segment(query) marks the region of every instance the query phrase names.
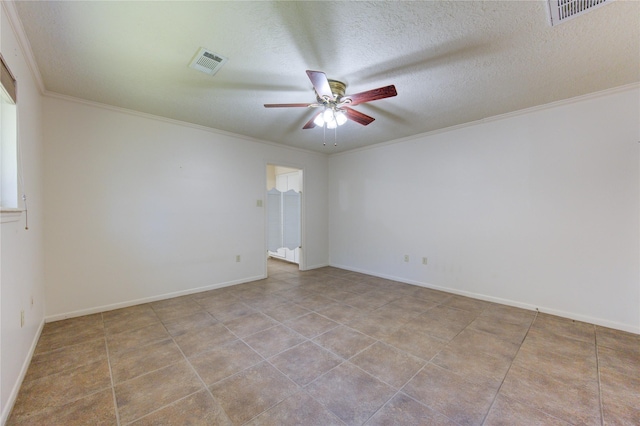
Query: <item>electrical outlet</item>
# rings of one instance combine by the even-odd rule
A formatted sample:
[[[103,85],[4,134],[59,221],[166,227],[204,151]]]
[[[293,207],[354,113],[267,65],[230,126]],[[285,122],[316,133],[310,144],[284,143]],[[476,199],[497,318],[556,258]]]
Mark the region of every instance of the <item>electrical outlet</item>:
[[[427,257],[423,257],[422,259],[422,263],[423,265],[427,265],[428,263],[428,259]]]
[[[259,199],[258,199],[256,203],[256,206],[259,207],[263,207],[263,200]]]
[[[404,255],[404,262],[409,262],[409,255]]]
[[[25,321],[25,317],[24,310],[21,310],[21,316],[20,323],[21,329],[24,325]]]
[[[241,260],[241,255],[236,255],[236,262],[240,262]]]

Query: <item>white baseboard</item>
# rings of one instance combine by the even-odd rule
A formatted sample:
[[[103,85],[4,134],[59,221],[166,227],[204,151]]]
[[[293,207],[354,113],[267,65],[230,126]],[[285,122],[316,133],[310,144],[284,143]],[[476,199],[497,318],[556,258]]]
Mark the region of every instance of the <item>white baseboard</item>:
[[[398,277],[355,268],[344,265],[332,264],[331,266],[338,268],[404,283],[423,287],[472,298],[501,304],[544,313],[614,329],[636,334],[640,334],[640,326],[634,326],[626,324],[595,317],[588,316],[556,309],[539,306],[528,303],[506,299],[455,289],[407,279],[402,277]]]
[[[260,276],[250,277],[237,280],[220,283],[207,286],[159,295],[112,304],[99,306],[60,314],[51,315],[45,317],[45,322],[51,322],[87,315],[109,311],[122,308],[153,302],[202,292],[264,279],[267,276]]]
[[[5,406],[0,415],[0,425],[5,425],[16,401],[20,389],[29,367],[44,326],[45,322],[46,321],[42,320],[35,335],[28,353],[22,365],[18,379],[15,383],[10,393]]]
[[[307,271],[320,268],[329,266],[329,264],[326,264],[322,263],[324,264],[310,265],[307,266],[303,269],[300,270]]]

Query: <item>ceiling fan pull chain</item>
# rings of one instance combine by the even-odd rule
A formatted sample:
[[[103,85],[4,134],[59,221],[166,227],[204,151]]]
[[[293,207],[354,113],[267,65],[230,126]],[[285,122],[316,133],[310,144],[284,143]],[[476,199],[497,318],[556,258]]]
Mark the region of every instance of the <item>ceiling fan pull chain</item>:
[[[337,125],[334,129],[334,146],[338,147],[337,146]]]
[[[326,146],[326,125],[323,124],[323,146]]]

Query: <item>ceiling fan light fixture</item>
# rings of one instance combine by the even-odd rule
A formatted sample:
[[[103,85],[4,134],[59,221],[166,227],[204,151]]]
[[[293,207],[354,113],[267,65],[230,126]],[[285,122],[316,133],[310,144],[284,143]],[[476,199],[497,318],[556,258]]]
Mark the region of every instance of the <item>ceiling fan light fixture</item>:
[[[324,119],[323,118],[323,114],[318,114],[314,120],[314,124],[319,127],[323,127],[325,123]]]
[[[346,123],[347,122],[347,118],[345,113],[343,112],[345,111],[338,110],[335,114],[335,119],[338,125],[340,126]]]

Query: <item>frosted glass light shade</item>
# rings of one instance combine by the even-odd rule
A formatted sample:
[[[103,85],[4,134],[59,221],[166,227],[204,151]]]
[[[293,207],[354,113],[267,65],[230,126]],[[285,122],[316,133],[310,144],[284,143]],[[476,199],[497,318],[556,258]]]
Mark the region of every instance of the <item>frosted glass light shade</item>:
[[[316,116],[313,122],[316,126],[321,127],[325,126],[329,129],[333,129],[346,123],[347,119],[346,115],[344,111],[336,110],[329,108],[325,108],[325,110],[321,113]]]

